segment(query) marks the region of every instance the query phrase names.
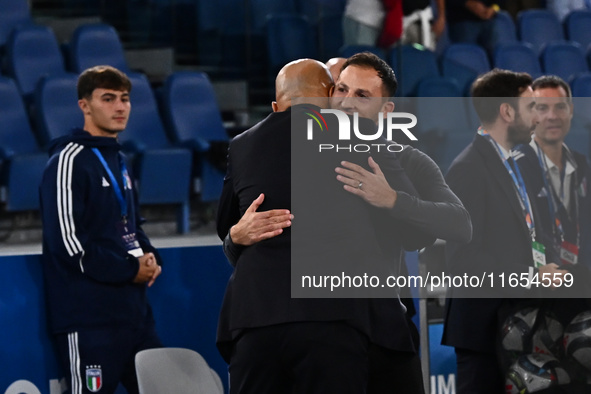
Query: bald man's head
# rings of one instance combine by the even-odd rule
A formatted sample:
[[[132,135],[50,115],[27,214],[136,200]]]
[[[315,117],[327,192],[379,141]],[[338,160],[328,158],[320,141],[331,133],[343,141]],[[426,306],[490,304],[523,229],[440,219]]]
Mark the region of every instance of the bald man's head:
[[[334,84],[331,76],[326,66],[321,62],[311,59],[300,59],[289,63],[282,68],[278,74],[275,82],[276,94],[276,101],[272,103],[274,112],[284,111],[293,104],[299,104],[304,103],[313,104],[323,107],[327,107],[330,94]]]
[[[337,81],[341,71],[343,65],[347,59],[342,57],[335,57],[330,59],[326,62],[326,66],[327,66],[332,76],[335,83]]]

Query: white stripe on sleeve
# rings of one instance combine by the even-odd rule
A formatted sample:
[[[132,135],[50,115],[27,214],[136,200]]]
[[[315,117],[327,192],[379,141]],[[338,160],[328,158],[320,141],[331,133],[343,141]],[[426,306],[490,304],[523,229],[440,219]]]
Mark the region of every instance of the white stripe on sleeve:
[[[78,253],[83,252],[83,248],[76,236],[73,215],[72,192],[72,176],[74,159],[84,147],[78,144],[73,143],[69,143],[62,151],[59,156],[57,172],[57,204],[58,216],[62,238],[69,255],[73,256]],[[83,271],[82,264],[80,269]]]

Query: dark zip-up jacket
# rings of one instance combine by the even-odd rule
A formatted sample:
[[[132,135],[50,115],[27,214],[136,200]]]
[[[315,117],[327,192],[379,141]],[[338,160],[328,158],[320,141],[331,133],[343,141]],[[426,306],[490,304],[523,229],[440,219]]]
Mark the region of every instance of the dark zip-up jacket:
[[[143,220],[139,217],[137,199],[130,176],[125,187],[120,163],[124,160],[119,144],[115,138],[93,136],[81,129],[74,129],[71,135],[54,140],[50,148],[50,159],[45,169],[40,188],[40,196],[43,227],[43,263],[46,291],[51,328],[54,333],[70,332],[83,328],[120,327],[136,327],[152,320],[152,313],[147,301],[145,284],[133,284],[139,269],[139,260],[128,253],[119,230],[122,221],[120,205],[107,172],[92,148],[97,148],[110,168],[125,197],[128,212],[127,219],[128,228],[135,229],[136,237],[144,252],[156,252],[140,226]]]

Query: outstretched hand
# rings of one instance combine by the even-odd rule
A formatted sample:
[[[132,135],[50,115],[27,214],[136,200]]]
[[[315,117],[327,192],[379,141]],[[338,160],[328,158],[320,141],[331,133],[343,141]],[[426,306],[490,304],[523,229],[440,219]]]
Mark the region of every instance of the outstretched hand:
[[[231,227],[230,231],[230,235],[232,242],[239,245],[248,246],[260,241],[274,237],[282,233],[284,228],[291,226],[291,222],[293,218],[290,211],[285,209],[278,209],[261,212],[256,212],[264,200],[264,194],[261,193],[251,204],[237,224]]]

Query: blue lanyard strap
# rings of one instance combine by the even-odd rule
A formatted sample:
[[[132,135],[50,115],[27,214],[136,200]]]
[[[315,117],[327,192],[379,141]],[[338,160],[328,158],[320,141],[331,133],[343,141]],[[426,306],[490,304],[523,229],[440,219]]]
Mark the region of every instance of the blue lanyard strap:
[[[534,240],[535,236],[535,225],[532,211],[527,194],[525,183],[519,169],[519,167],[515,162],[511,156],[506,160],[498,144],[490,135],[487,131],[482,128],[479,128],[478,133],[491,141],[496,148],[500,158],[512,179],[516,190],[521,202],[521,206],[524,212],[526,223]],[[509,164],[512,163],[513,167]]]
[[[542,160],[544,153],[536,142],[536,146],[538,154],[538,159],[540,166],[544,172],[543,178],[544,184],[548,198],[548,203],[553,224],[557,229],[562,240],[564,233],[562,225],[560,220],[557,214],[557,206],[561,201],[555,202],[555,192],[553,187],[552,187],[548,178],[549,176],[549,171],[544,155],[544,160]],[[561,186],[563,183],[564,179],[562,176],[565,172],[561,172]]]
[[[570,215],[566,207],[562,202],[564,199],[564,184],[568,151],[566,149],[563,156],[564,160],[563,170],[560,173],[560,198],[555,197],[557,194],[550,181],[550,175],[548,165],[547,165],[545,153],[541,150],[540,146],[536,143],[538,154],[538,158],[540,165],[543,170],[544,174],[543,178],[545,187],[548,195],[548,199],[550,207],[551,215],[554,219],[553,223],[557,228],[562,241],[564,238],[564,230],[560,219],[557,214],[559,204],[563,208],[567,215]],[[579,246],[580,241],[578,196],[575,191],[574,200],[574,206],[575,210],[574,215],[574,220],[576,223],[577,238],[576,242],[576,246]],[[573,178],[576,179],[576,174]]]
[[[121,216],[124,221],[127,217],[127,205],[125,195],[123,194],[115,177],[109,166],[99,150],[96,148],[92,148],[92,150],[98,158],[103,166],[108,175],[114,190],[115,194],[120,206]],[[121,168],[123,183],[125,188],[127,181],[127,170],[124,161],[119,157]]]
[[[514,182],[518,188],[519,194],[526,210],[530,217],[531,221],[528,221],[528,225],[533,232],[534,228],[534,220],[529,200],[527,194],[525,183],[519,169],[519,167],[514,160],[512,156],[508,160],[504,161],[505,165],[509,172]],[[512,162],[516,172],[513,172],[511,166],[507,163],[509,160]]]

